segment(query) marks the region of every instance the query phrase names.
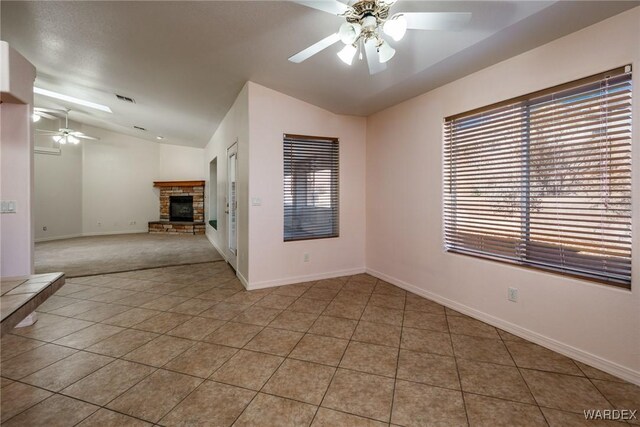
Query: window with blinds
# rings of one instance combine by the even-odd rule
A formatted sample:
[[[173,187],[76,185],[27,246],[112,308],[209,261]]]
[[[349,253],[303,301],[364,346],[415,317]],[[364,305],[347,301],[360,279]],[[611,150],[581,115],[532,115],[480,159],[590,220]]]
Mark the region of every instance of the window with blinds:
[[[339,181],[339,148],[338,139],[295,135],[284,135],[284,241],[339,237],[339,199],[338,195]]]
[[[632,90],[631,67],[627,66],[604,73],[444,119],[444,227],[445,247],[449,251],[500,260],[600,281],[628,288],[631,284],[631,160]]]

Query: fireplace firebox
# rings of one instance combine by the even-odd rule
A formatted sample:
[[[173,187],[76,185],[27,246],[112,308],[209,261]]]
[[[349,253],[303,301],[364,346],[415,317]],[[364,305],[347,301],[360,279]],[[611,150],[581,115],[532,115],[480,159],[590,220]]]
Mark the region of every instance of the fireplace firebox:
[[[170,216],[169,220],[171,221],[190,222],[194,221],[193,202],[193,196],[170,196]]]

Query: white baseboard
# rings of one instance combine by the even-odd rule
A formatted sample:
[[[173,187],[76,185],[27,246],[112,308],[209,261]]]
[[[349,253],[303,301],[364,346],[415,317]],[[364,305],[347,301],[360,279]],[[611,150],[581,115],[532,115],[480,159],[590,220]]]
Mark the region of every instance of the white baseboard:
[[[330,272],[299,276],[289,277],[265,281],[259,282],[249,282],[247,289],[250,290],[254,290],[286,285],[332,278],[337,277],[351,275],[360,274],[365,272],[365,267],[359,267],[357,268],[342,270],[338,270]]]
[[[505,331],[579,361],[640,386],[640,372],[631,369],[588,352],[561,342],[486,313],[441,296],[375,270],[367,268],[366,273],[393,284],[413,293],[434,301],[459,312],[482,321]]]
[[[249,285],[247,279],[243,276],[241,272],[237,271],[236,270],[236,275],[246,290],[250,290],[249,287]]]

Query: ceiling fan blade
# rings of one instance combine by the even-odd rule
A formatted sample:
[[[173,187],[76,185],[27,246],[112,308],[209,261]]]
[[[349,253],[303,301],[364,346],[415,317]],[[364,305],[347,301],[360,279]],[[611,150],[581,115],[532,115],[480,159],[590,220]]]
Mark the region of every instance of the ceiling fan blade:
[[[340,40],[339,34],[334,33],[296,54],[290,57],[289,61],[296,63],[300,63],[323,50],[334,44]]]
[[[39,107],[34,107],[34,110],[40,112],[44,112],[58,114],[66,114],[66,111],[61,109],[55,109]]]
[[[341,15],[348,11],[351,8],[348,5],[335,0],[294,0],[293,2],[312,8],[325,12],[336,15]]]
[[[417,12],[413,13],[401,13],[406,19],[408,29],[423,30],[455,30],[459,29],[470,21],[472,14],[469,12]]]
[[[57,135],[61,133],[58,131],[46,130],[40,129],[36,129],[36,132],[40,134],[47,135]]]
[[[50,114],[37,110],[34,113],[41,117],[45,118],[49,120],[56,120],[59,118]]]
[[[386,70],[387,66],[386,63],[380,63],[379,59],[379,55],[377,49],[376,42],[373,38],[364,43],[365,51],[370,75],[374,75],[382,71]]]
[[[88,135],[81,134],[79,135],[72,135],[75,136],[77,138],[79,138],[84,139],[97,141],[101,139],[100,138],[88,136]]]

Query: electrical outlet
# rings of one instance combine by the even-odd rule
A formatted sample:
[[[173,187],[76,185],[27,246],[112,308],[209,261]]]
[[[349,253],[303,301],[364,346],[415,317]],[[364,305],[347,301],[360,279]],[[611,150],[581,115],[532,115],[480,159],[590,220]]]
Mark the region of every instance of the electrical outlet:
[[[303,259],[304,262],[309,262],[310,258],[309,254],[307,253],[305,253]]]
[[[508,300],[513,302],[517,302],[518,300],[518,290],[517,288],[509,287],[508,290]]]
[[[42,229],[43,231],[47,231],[47,226],[43,226]]]
[[[103,224],[99,221],[97,221],[97,226],[101,226]]]

